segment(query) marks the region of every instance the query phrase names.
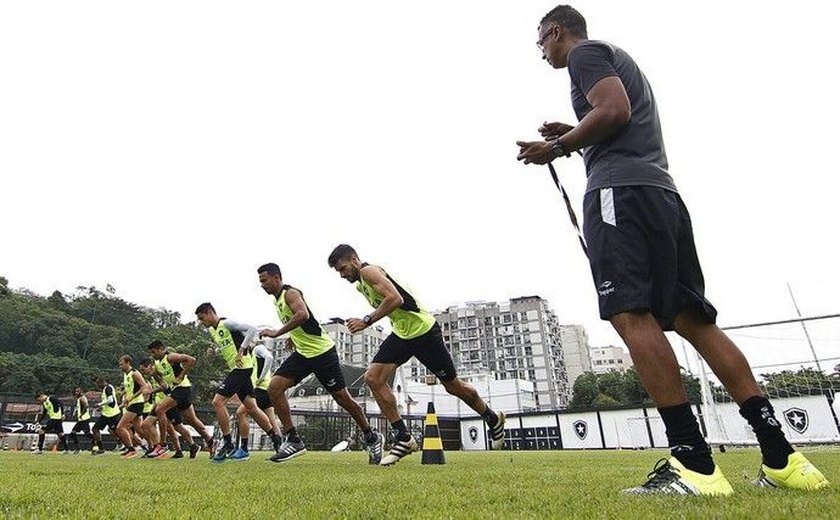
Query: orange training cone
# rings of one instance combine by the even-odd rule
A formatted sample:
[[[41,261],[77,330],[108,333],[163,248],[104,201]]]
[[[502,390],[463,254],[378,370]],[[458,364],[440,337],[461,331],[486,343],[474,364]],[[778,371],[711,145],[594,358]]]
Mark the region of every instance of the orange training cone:
[[[445,464],[445,459],[440,436],[438,423],[434,408],[434,403],[429,401],[425,423],[422,450],[422,464]]]

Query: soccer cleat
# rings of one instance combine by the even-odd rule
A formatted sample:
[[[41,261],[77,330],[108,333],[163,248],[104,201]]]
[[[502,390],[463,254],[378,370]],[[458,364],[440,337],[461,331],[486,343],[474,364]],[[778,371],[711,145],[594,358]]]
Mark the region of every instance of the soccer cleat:
[[[250,455],[249,451],[240,447],[234,451],[229,457],[231,460],[238,461],[244,461],[249,459]]]
[[[184,458],[184,456],[183,451],[179,450],[177,450],[169,457],[167,458],[172,459],[177,459]]]
[[[37,448],[33,450],[32,449],[31,454],[36,455],[41,455],[43,454],[43,450],[41,449],[37,449]]]
[[[369,453],[369,464],[377,465],[381,462],[382,458],[383,449],[384,443],[384,436],[380,433],[376,431],[372,431],[375,436],[375,440],[367,444],[367,448]]]
[[[490,429],[491,437],[491,450],[501,450],[504,446],[504,439],[505,435],[504,428],[506,417],[502,411],[496,413],[498,418],[496,425]]]
[[[653,471],[648,474],[648,481],[640,486],[623,490],[624,494],[670,494],[693,495],[709,495],[726,496],[733,493],[733,489],[717,465],[712,475],[706,475],[686,469],[674,456],[667,459],[660,459],[656,464]]]
[[[125,459],[131,459],[136,457],[140,454],[139,453],[138,451],[132,448],[126,451],[122,454],[122,458]]]
[[[189,458],[192,459],[196,458],[197,455],[201,450],[202,449],[200,445],[196,443],[195,443],[189,447]]]
[[[80,454],[80,450],[79,449],[75,449],[72,453],[74,455],[78,455]]]
[[[762,464],[759,470],[758,478],[752,483],[759,487],[765,487],[804,490],[815,490],[829,487],[829,482],[822,473],[799,452],[795,452],[788,455],[788,462],[786,467],[781,469],[772,469]]]
[[[302,441],[293,442],[287,441],[283,443],[278,451],[272,456],[268,460],[272,462],[282,463],[302,455],[307,451]]]
[[[418,446],[416,441],[413,437],[409,437],[409,440],[397,441],[392,447],[389,454],[381,459],[380,465],[385,466],[393,465],[404,457],[417,450]]]
[[[62,455],[70,455],[72,452],[68,449],[62,450]]]
[[[156,458],[161,456],[165,454],[168,450],[164,445],[158,444],[154,449],[147,454],[147,458]]]
[[[231,456],[235,449],[234,444],[224,444],[216,450],[211,460],[214,462],[219,463],[224,461]]]

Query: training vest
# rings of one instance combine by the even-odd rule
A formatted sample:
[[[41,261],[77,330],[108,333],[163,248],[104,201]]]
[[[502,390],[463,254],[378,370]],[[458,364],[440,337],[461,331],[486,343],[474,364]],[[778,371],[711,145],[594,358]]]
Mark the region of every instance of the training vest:
[[[168,360],[169,353],[165,353],[163,357],[159,360],[155,360],[155,366],[157,371],[161,376],[166,384],[172,387],[175,379],[181,373],[183,369],[180,363],[171,364]],[[188,376],[185,376],[181,382],[177,387],[190,387],[191,385]]]
[[[62,413],[61,409],[55,409],[52,402],[50,400],[49,395],[45,401],[44,400],[43,406],[46,413],[48,419],[55,420],[62,420]]]
[[[333,340],[321,326],[304,300],[309,317],[303,324],[290,331],[289,334],[295,346],[296,352],[307,358],[311,358],[323,354],[335,346]],[[296,289],[289,285],[284,285],[281,289],[280,295],[275,300],[276,311],[281,322],[286,323],[294,316],[293,310],[286,304],[285,295],[288,289]],[[303,292],[300,297],[303,298]]]
[[[131,397],[136,391],[135,386],[135,382],[133,378],[133,374],[137,371],[132,369],[128,373],[124,373],[124,380],[123,384],[124,394],[125,398]],[[144,397],[142,393],[140,393],[129,402],[128,406],[138,403],[144,403],[145,401]]]
[[[115,390],[113,386],[108,383],[102,391],[101,398],[101,415],[107,418],[116,416],[121,413],[116,398],[116,394]],[[108,397],[106,392],[110,387],[111,393],[114,400],[114,405],[108,405],[107,402]]]
[[[415,298],[389,275],[385,271],[385,276],[395,287],[403,299],[403,304],[388,315],[393,332],[401,339],[412,339],[423,335],[433,327],[436,321],[434,316],[428,312],[420,308],[419,304]],[[357,290],[362,293],[367,300],[374,308],[378,308],[384,298],[373,286],[368,284],[361,276],[356,285]],[[370,265],[363,262],[362,267]]]
[[[86,409],[84,414],[81,414],[81,397],[76,399],[76,413],[77,421],[85,421],[90,420],[91,416],[89,407]]]
[[[246,354],[241,357],[242,364],[241,368],[236,366],[236,359],[242,339],[240,339],[240,345],[237,345],[231,331],[226,328],[223,319],[219,321],[216,327],[210,327],[209,331],[214,341],[220,348],[221,355],[226,363],[229,370],[240,369],[249,369],[253,368],[253,358],[250,353]]]

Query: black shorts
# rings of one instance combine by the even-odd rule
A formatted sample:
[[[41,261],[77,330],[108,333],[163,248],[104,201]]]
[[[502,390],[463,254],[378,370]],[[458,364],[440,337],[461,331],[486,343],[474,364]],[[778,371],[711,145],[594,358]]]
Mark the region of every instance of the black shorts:
[[[167,418],[171,424],[176,425],[182,424],[183,423],[181,412],[178,407],[174,407],[167,410],[166,415]]]
[[[321,384],[330,393],[334,393],[346,387],[345,381],[342,374],[336,348],[332,348],[326,352],[308,359],[297,352],[292,353],[275,372],[274,376],[282,376],[293,380],[295,385],[313,372]]]
[[[253,370],[250,368],[233,369],[227,376],[224,381],[217,390],[216,393],[225,397],[232,397],[235,393],[243,403],[247,397],[254,397],[254,392],[251,377]]]
[[[47,419],[40,428],[45,433],[52,433],[60,435],[60,436],[64,434],[63,427],[63,421],[60,419]]]
[[[678,194],[661,188],[642,186],[603,188],[587,193],[584,198],[584,234],[589,250],[589,261],[599,300],[600,316],[606,320],[619,313],[631,311],[650,311],[664,330],[673,330],[673,323],[678,314],[687,309],[696,309],[711,323],[715,322],[717,312],[704,295],[704,280],[697,255],[689,213]]]
[[[71,431],[71,433],[83,433],[87,435],[90,434],[90,423],[88,419],[82,420],[76,422]]]
[[[142,416],[144,412],[144,405],[146,404],[141,402],[139,403],[130,404],[130,405],[126,407],[126,412],[130,412],[135,414],[139,416]]]
[[[176,387],[170,392],[169,396],[176,401],[178,410],[183,411],[192,406],[191,397],[191,387]]]
[[[262,410],[273,407],[273,403],[269,396],[267,389],[261,389],[257,388],[253,390],[258,407]]]
[[[104,429],[107,427],[109,431],[113,432],[117,426],[121,418],[122,414],[120,413],[111,417],[107,417],[100,415],[96,420],[94,424],[93,429],[98,431]]]
[[[402,365],[414,355],[424,366],[442,381],[451,381],[457,376],[452,358],[444,342],[439,324],[435,323],[429,331],[418,337],[408,340],[400,338],[392,333],[383,341],[372,361],[374,363]]]

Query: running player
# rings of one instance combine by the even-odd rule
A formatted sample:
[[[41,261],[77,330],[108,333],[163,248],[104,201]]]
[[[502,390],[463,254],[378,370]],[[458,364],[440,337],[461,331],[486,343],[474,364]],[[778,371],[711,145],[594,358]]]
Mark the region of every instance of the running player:
[[[88,439],[92,439],[92,435],[90,431],[90,422],[91,416],[87,398],[81,388],[74,389],[74,396],[76,400],[75,412],[76,416],[76,422],[68,436],[74,445],[74,454],[80,454],[79,444],[77,436],[79,432],[83,433]]]
[[[140,373],[132,367],[132,357],[126,354],[119,358],[119,367],[123,374],[123,399],[124,413],[118,424],[116,431],[126,450],[122,457],[127,459],[135,457],[138,453],[135,447],[135,443],[130,429],[133,428],[135,432],[139,432],[144,405],[150,393],[151,389]]]
[[[39,455],[43,453],[43,447],[46,433],[53,433],[57,434],[61,448],[65,454],[70,452],[67,448],[66,439],[63,429],[63,409],[62,404],[59,399],[54,396],[49,396],[44,392],[38,392],[35,397],[38,402],[42,405],[42,411],[40,415],[40,420],[43,421],[38,432],[38,440],[37,449],[31,453]]]
[[[116,389],[101,377],[97,377],[95,381],[97,386],[101,392],[101,401],[94,406],[100,409],[100,414],[95,423],[92,430],[93,440],[92,455],[99,455],[104,453],[104,449],[101,438],[101,431],[107,427],[112,435],[116,436],[116,428],[121,418],[120,408],[117,403]]]

